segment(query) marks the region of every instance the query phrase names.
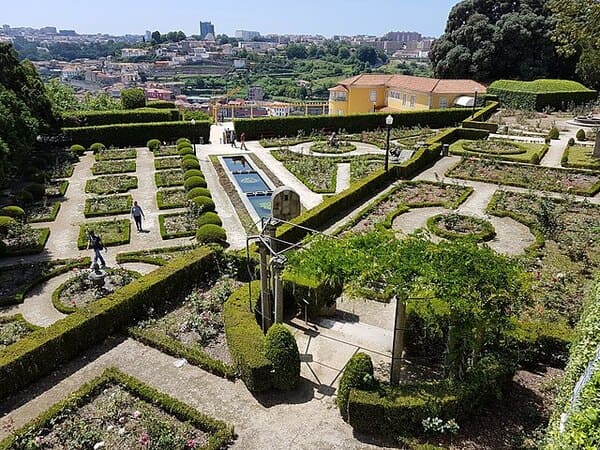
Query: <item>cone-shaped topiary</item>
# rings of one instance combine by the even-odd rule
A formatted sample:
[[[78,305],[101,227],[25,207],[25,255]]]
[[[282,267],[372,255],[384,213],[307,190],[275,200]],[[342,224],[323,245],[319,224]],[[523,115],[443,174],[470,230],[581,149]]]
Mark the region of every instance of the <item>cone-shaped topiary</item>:
[[[217,225],[211,224],[207,224],[199,227],[196,233],[196,239],[199,243],[203,244],[210,243],[222,243],[226,242],[226,231],[221,227]]]
[[[197,219],[196,223],[199,228],[205,225],[210,224],[220,226],[222,226],[222,222],[220,218],[217,213],[213,212],[205,212]]]
[[[201,197],[199,196],[207,197],[211,198],[212,197],[209,190],[206,188],[197,187],[192,189],[188,192],[186,196],[188,200],[190,200],[196,197]]]
[[[283,324],[275,324],[269,328],[266,335],[265,342],[265,356],[271,361],[273,368],[273,384],[277,389],[286,390],[293,389],[298,383],[300,376],[300,358],[296,340],[289,330]]]
[[[201,170],[197,169],[190,169],[192,170],[187,170],[184,174],[184,180],[186,180],[191,177],[196,176],[203,178],[204,178],[204,176]]]
[[[0,215],[14,218],[21,219],[25,217],[25,212],[21,207],[12,205],[10,206],[6,206],[0,209]]]
[[[371,390],[377,385],[373,375],[373,366],[371,357],[364,353],[357,353],[350,359],[346,365],[340,381],[337,395],[337,404],[344,419],[348,418],[348,401],[351,389]]]
[[[147,148],[148,146],[149,150],[153,152],[159,149],[161,144],[160,140],[156,139],[150,139],[147,143]]]
[[[184,181],[184,185],[185,189],[189,191],[190,190],[196,187],[201,187],[206,188],[207,186],[206,181],[201,177],[197,176],[193,176]]]
[[[6,216],[0,216],[0,233],[5,233],[7,232],[9,227],[15,224],[16,224],[16,222],[14,218]]]
[[[196,206],[203,212],[212,211],[214,211],[215,207],[214,201],[209,197],[201,196],[193,198],[189,201],[191,202]]]

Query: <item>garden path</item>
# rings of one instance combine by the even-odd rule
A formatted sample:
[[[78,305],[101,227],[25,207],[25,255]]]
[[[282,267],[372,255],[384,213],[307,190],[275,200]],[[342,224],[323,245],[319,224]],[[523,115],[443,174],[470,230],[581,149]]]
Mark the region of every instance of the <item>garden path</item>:
[[[574,126],[569,124],[565,121],[558,124],[557,125],[560,131],[559,139],[550,141],[550,146],[545,156],[541,159],[540,164],[541,166],[552,167],[561,167],[561,160],[570,138],[574,138],[578,129]]]
[[[336,193],[341,192],[350,187],[350,163],[341,163],[337,165],[336,191]]]

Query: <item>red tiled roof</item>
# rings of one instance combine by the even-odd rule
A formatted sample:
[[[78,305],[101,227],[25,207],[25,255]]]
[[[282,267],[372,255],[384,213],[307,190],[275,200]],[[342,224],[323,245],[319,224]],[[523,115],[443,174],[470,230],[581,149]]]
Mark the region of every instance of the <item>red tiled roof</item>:
[[[439,93],[475,93],[473,92],[486,93],[486,86],[473,80],[463,79],[458,80],[448,79],[443,79],[438,82],[434,92]]]
[[[473,93],[476,91],[481,93],[486,92],[486,87],[476,81],[464,79],[460,80],[440,79],[401,75],[371,74],[362,74],[339,82],[338,85],[330,90],[338,91],[351,86],[360,87],[383,86],[393,88],[397,88],[421,92],[446,94],[444,93]]]

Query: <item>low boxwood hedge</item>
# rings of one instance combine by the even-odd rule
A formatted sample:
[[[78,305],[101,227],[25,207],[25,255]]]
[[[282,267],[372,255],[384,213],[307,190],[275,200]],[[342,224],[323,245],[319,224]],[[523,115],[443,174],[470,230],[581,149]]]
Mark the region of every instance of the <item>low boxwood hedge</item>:
[[[185,198],[181,201],[177,201],[181,199],[169,197],[169,194],[181,192],[182,196],[185,191],[182,189],[170,189],[168,190],[161,190],[157,191],[156,195],[157,203],[159,210],[182,208],[186,206],[187,202]]]
[[[159,215],[159,228],[162,239],[166,240],[171,239],[183,237],[189,237],[195,235],[195,230],[185,230],[177,232],[172,233],[168,234],[165,224],[165,218],[185,215],[185,213],[172,213],[170,214],[163,214]]]
[[[438,222],[445,220],[448,216],[447,214],[438,214],[427,219],[427,228],[434,234],[440,237],[451,240],[454,239],[468,238],[473,239],[479,242],[484,241],[488,241],[492,239],[496,236],[495,230],[492,224],[484,219],[468,216],[462,216],[458,215],[458,217],[471,221],[478,226],[482,230],[479,232],[466,234],[452,231],[441,227]]]
[[[51,198],[55,198],[64,197],[69,185],[69,181],[68,180],[64,180],[62,181],[61,181],[58,188],[58,192],[52,193],[45,193],[46,197]]]
[[[46,243],[50,235],[50,228],[35,228],[39,232],[38,237],[37,244],[31,247],[27,247],[18,249],[11,249],[8,245],[3,251],[3,256],[21,256],[37,254],[41,253],[44,249]]]
[[[196,247],[192,245],[185,245],[183,246],[168,247],[128,252],[118,253],[116,259],[118,264],[121,264],[129,262],[141,262],[161,266],[168,264],[173,258],[165,257],[165,254],[171,254],[175,252],[184,250],[188,252],[193,251]]]
[[[178,148],[178,154],[183,157],[184,156],[188,155],[195,156],[195,154],[194,150],[190,147],[184,146],[185,147]]]
[[[91,222],[80,225],[80,229],[77,243],[79,251],[87,249],[88,243],[88,230],[94,230],[95,234],[100,236],[105,247],[124,245],[130,242],[131,223],[129,219],[121,219],[117,220],[96,222]]]
[[[52,209],[48,216],[39,217],[35,219],[28,218],[27,222],[30,223],[51,222],[55,220],[57,216],[61,206],[61,202],[56,201],[52,203]]]
[[[131,195],[127,194],[125,195],[115,195],[104,197],[98,197],[91,199],[90,198],[86,199],[84,209],[84,214],[85,218],[94,217],[111,216],[125,214],[129,213],[133,204],[133,199]],[[120,201],[120,205],[113,205],[102,210],[92,211],[92,205],[95,200],[111,200]]]
[[[130,110],[92,111],[74,111],[63,114],[63,126],[68,127],[94,126],[105,125],[132,123],[165,122],[176,121],[180,120],[178,109],[157,109],[148,107]]]

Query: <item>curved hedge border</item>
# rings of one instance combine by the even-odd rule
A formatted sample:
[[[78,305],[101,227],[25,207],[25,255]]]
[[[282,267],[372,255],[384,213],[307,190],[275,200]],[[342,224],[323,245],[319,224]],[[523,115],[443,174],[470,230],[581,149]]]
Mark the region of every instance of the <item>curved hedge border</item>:
[[[52,210],[48,216],[44,216],[37,219],[29,219],[28,218],[27,223],[34,223],[51,222],[55,220],[57,216],[61,206],[61,204],[59,201],[55,201],[52,205]]]
[[[51,428],[54,418],[62,413],[79,408],[90,402],[97,394],[110,385],[117,384],[136,397],[158,407],[166,413],[209,434],[208,442],[197,449],[210,450],[216,450],[224,448],[234,439],[234,427],[204,414],[181,402],[114,368],[108,368],[98,377],[85,384],[62,401],[55,404],[39,416],[0,442],[0,450],[12,449],[18,438],[30,432],[42,428]]]
[[[584,425],[577,417],[579,412],[587,412],[590,417],[597,417],[600,412],[600,408],[596,400],[600,394],[600,388],[595,393],[584,392],[580,400],[582,400],[574,409],[564,425],[565,433],[560,433],[561,415],[569,412],[570,400],[577,383],[600,348],[600,278],[597,278],[595,284],[590,292],[588,301],[581,318],[575,329],[575,338],[570,350],[570,356],[564,375],[561,380],[558,391],[553,412],[547,432],[547,449],[560,449],[575,448],[576,441],[572,440],[577,435],[582,443],[589,443],[590,436],[586,436]],[[596,377],[600,369],[600,365],[596,364],[595,369]],[[593,419],[588,419],[590,424],[593,423]],[[593,389],[592,383],[588,387]]]
[[[165,297],[178,295],[180,291],[194,286],[198,281],[198,274],[216,267],[214,252],[206,248],[199,248],[183,258],[179,258],[120,289],[114,293],[87,306],[43,329],[36,331],[0,352],[0,400],[18,391],[28,384],[53,371],[57,366],[70,360],[81,352],[146,315],[149,308],[158,306]]]
[[[50,234],[50,228],[36,228],[35,230],[39,231],[38,240],[37,244],[32,247],[23,248],[19,249],[11,250],[11,248],[7,246],[3,255],[2,256],[10,257],[15,256],[22,256],[27,255],[38,254],[42,252],[49,238]]]
[[[475,239],[479,242],[484,241],[488,241],[492,239],[496,236],[495,230],[492,224],[485,220],[469,216],[459,215],[459,217],[468,219],[475,222],[477,224],[482,228],[482,232],[465,234],[450,231],[440,227],[439,222],[447,217],[447,214],[439,214],[429,218],[427,221],[427,227],[432,233],[440,237],[448,239],[453,239],[468,238]]]
[[[118,253],[115,260],[120,264],[132,262],[138,262],[162,266],[167,264],[173,259],[166,259],[161,257],[160,254],[170,253],[176,251],[188,250],[191,251],[196,248],[193,246],[181,246],[160,248],[149,250],[143,250],[131,252]]]
[[[268,390],[273,386],[271,377],[272,365],[265,355],[265,337],[254,313],[251,308],[251,303],[253,307],[260,301],[260,280],[252,282],[252,298],[250,298],[247,285],[234,292],[224,304],[223,317],[227,343],[239,375],[251,392],[259,392]]]
[[[468,140],[459,140],[450,146],[450,152],[451,154],[468,156],[480,158],[494,159],[504,161],[510,161],[533,164],[539,164],[540,161],[545,155],[549,149],[549,144],[536,144],[509,142],[519,148],[518,152],[512,153],[496,154],[468,148],[468,143],[473,142]],[[540,146],[539,151],[535,150],[534,146]]]

